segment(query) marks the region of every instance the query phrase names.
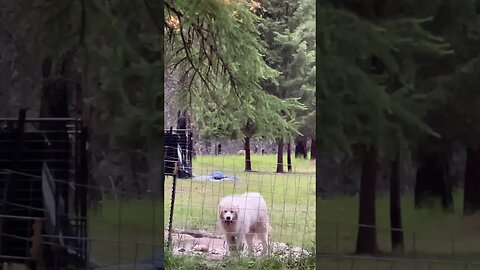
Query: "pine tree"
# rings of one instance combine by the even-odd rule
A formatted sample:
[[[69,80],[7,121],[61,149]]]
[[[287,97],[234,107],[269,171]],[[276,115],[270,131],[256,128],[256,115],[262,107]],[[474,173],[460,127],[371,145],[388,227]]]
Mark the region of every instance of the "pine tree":
[[[415,83],[415,77],[417,69],[415,58],[420,57],[439,57],[451,53],[446,43],[423,29],[422,25],[426,20],[383,17],[375,5],[349,6],[348,0],[343,3],[337,1],[333,4],[344,7],[337,8],[329,4],[324,4],[317,15],[320,19],[319,49],[320,68],[319,79],[320,85],[317,121],[322,133],[317,133],[317,138],[324,147],[334,152],[339,150],[348,153],[355,152],[363,157],[359,212],[359,221],[361,225],[358,232],[357,253],[375,253],[377,249],[375,227],[375,182],[379,158],[392,153],[392,147],[400,140],[388,141],[392,134],[404,141],[412,128],[437,136],[439,135],[423,122],[423,117],[429,105]]]
[[[69,87],[69,95],[75,96],[77,111],[85,119],[92,140],[90,149],[92,162],[91,167],[95,166],[95,157],[102,147],[107,149],[114,147],[124,151],[141,150],[148,156],[149,167],[148,178],[148,187],[155,194],[160,194],[162,184],[158,176],[162,174],[161,155],[161,139],[163,132],[163,77],[161,73],[163,69],[163,30],[159,26],[161,18],[154,15],[161,12],[159,3],[151,1],[135,2],[114,1],[102,2],[80,1],[24,1],[17,15],[21,24],[34,17],[39,18],[30,30],[35,34],[38,53],[42,58],[51,55],[54,62],[58,62],[66,51],[72,55],[72,73],[56,79],[65,81]],[[114,143],[101,145],[99,138],[103,138]]]
[[[207,5],[198,6],[190,1],[177,1],[166,5],[166,22],[169,26],[167,37],[167,62],[182,72],[181,79],[185,84],[184,91],[179,94],[184,102],[190,103],[196,119],[196,125],[205,137],[244,138],[247,150],[246,159],[246,171],[250,171],[248,147],[251,138],[275,139],[284,135],[297,133],[297,125],[293,122],[295,111],[304,109],[302,104],[295,99],[282,99],[266,93],[259,83],[267,81],[276,85],[277,71],[265,63],[262,55],[265,51],[257,33],[257,27],[263,20],[258,14],[252,11],[252,7],[241,1],[224,3],[219,1],[212,1]],[[215,23],[209,23],[212,16],[216,18]],[[243,42],[238,42],[239,37]]]
[[[307,121],[312,120],[315,114],[315,7],[315,1],[265,1],[264,6],[266,13],[264,22],[259,26],[262,37],[262,41],[266,44],[267,49],[266,60],[268,64],[280,72],[275,84],[267,82],[262,83],[264,90],[281,98],[294,97],[300,98],[301,102],[307,105],[307,110],[298,113],[296,119],[300,124],[300,128],[302,132],[301,137],[306,136],[312,137],[315,131],[311,125],[307,125]],[[287,148],[292,138],[289,136],[276,139],[279,145],[277,156],[277,172],[283,172],[283,147],[284,139],[288,140]],[[287,153],[289,158],[290,152]],[[290,168],[292,164],[288,164]]]

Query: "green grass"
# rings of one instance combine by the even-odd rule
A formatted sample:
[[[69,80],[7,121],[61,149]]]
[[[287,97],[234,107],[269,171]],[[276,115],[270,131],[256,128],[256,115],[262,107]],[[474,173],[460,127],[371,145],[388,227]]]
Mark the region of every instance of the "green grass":
[[[249,269],[256,270],[260,270],[279,269],[277,270],[290,269],[305,270],[316,269],[314,252],[310,253],[313,255],[304,256],[299,258],[283,258],[272,256],[261,258],[233,257],[220,261],[214,261],[201,256],[172,256],[168,251],[166,254],[166,263],[165,268],[169,269],[188,270],[193,269],[216,270],[224,269],[239,270]]]
[[[137,200],[125,201],[105,200],[102,207],[97,211],[90,211],[89,226],[89,236],[92,238],[91,243],[91,254],[96,261],[109,264],[117,264],[132,263],[150,256],[156,251],[163,249],[161,238],[163,234],[162,207],[160,202],[154,202],[150,200]]]
[[[210,171],[220,170],[234,172],[240,172],[244,171],[245,165],[245,156],[239,155],[227,155],[215,156],[205,155],[203,156],[197,156],[193,162],[193,170],[198,174]],[[252,168],[253,171],[266,172],[276,172],[277,155],[258,155],[252,154],[251,158]],[[294,173],[315,173],[315,161],[307,159],[296,159],[292,154],[292,167]],[[287,169],[287,157],[285,154],[283,158],[285,172]]]
[[[406,194],[402,196],[402,220],[404,231],[404,237],[406,253],[400,256],[428,260],[448,259],[453,260],[480,261],[480,217],[464,218],[462,214],[463,202],[463,193],[457,190],[454,194],[455,208],[453,213],[446,213],[438,208],[418,211],[414,209],[414,199],[412,194]],[[355,248],[357,233],[358,213],[358,197],[349,197],[341,196],[333,198],[323,199],[318,201],[319,218],[317,220],[317,232],[318,236],[317,249],[320,253],[352,254]],[[380,194],[377,198],[376,207],[377,231],[378,245],[382,251],[389,253],[391,249],[390,241],[389,200],[388,195]],[[405,268],[397,268],[404,264],[414,265],[413,263],[383,262],[378,263],[374,260],[342,259],[338,269],[376,269],[371,267],[377,265],[378,269],[390,269],[390,264],[396,269],[414,269],[409,267]],[[323,259],[323,269],[337,269],[337,261]],[[456,269],[454,265],[432,264],[432,269]],[[421,267],[427,263],[415,264],[416,269],[426,269]],[[385,264],[389,268],[383,268]]]
[[[104,200],[102,207],[96,211],[89,210],[89,221],[88,231],[90,239],[91,256],[96,262],[104,264],[127,264],[142,260],[152,256],[153,252],[158,252],[164,249],[160,236],[163,235],[162,207],[160,202],[153,203],[151,200],[138,200],[124,201]],[[19,270],[27,269],[22,265],[17,265],[12,269]]]
[[[315,239],[315,187],[314,162],[307,160],[293,160],[293,168],[302,174],[275,174],[276,162],[276,156],[259,156],[253,155],[253,169],[263,173],[243,173],[243,156],[202,156],[195,159],[193,166],[195,175],[209,174],[214,171],[222,171],[228,175],[235,175],[242,180],[235,186],[231,181],[222,183],[204,182],[197,182],[185,179],[178,179],[177,193],[174,217],[174,228],[202,229],[206,228],[211,231],[215,231],[215,212],[217,200],[224,195],[248,190],[261,192],[265,197],[270,208],[273,229],[272,240],[279,240],[293,244],[310,246]],[[114,200],[104,200],[103,205],[98,211],[90,211],[89,224],[89,235],[92,239],[91,244],[91,254],[96,261],[110,264],[131,263],[151,255],[153,251],[162,249],[164,245],[159,245],[160,238],[167,223],[169,214],[172,182],[168,177],[165,184],[165,205],[163,209],[159,201],[154,203],[150,200],[134,200],[121,202]],[[162,217],[165,218],[165,224],[162,223]],[[154,233],[156,241],[152,240]],[[165,210],[163,217],[162,210]]]
[[[480,270],[480,265],[470,263],[456,262],[424,261],[422,260],[413,261],[383,260],[373,258],[349,259],[343,259],[339,260],[331,259],[322,259],[317,260],[317,269],[328,270],[401,270],[407,270],[411,269],[420,270],[466,270],[464,269],[473,270]]]
[[[304,246],[312,244],[315,240],[315,183],[314,164],[309,160],[295,161],[294,165],[296,170],[304,173],[288,173],[283,174],[269,173],[275,171],[276,165],[276,156],[253,156],[253,169],[259,169],[262,173],[251,172],[247,173],[243,172],[242,165],[244,161],[242,156],[203,156],[196,159],[193,164],[194,175],[206,175],[214,171],[221,171],[228,175],[234,175],[242,180],[237,184],[232,181],[214,182],[210,181],[206,182],[195,181],[188,179],[178,179],[174,215],[174,227],[182,229],[200,229],[215,233],[218,229],[216,224],[217,206],[219,199],[227,195],[243,193],[247,191],[260,192],[264,197],[269,207],[271,225],[273,230],[270,239],[274,241],[279,241],[298,246]],[[165,192],[165,209],[164,216],[167,223],[170,206],[172,178],[167,178]]]

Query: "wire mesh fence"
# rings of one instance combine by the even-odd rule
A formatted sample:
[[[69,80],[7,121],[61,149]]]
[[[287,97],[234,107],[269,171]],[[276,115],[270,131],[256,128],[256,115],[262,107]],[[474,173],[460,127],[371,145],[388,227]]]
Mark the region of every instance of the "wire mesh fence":
[[[277,168],[276,156],[270,155],[257,155],[253,154],[251,158],[252,172],[245,172],[245,155],[219,155],[215,156],[197,155],[193,160],[192,169],[194,176],[188,179],[176,179],[176,184],[173,188],[174,181],[172,177],[167,177],[165,185],[165,202],[164,220],[168,222],[171,209],[172,193],[175,197],[172,224],[172,234],[174,250],[177,254],[192,252],[207,253],[214,257],[220,258],[227,254],[227,247],[221,230],[217,223],[219,217],[218,210],[218,205],[221,199],[230,195],[238,195],[248,192],[257,192],[261,194],[267,205],[271,229],[269,236],[270,251],[281,253],[293,252],[297,254],[315,245],[315,217],[316,213],[315,194],[315,162],[303,159],[292,159],[292,172],[288,173],[287,163],[281,165],[286,173],[275,173]],[[288,161],[285,155],[284,160]]]
[[[403,232],[404,246],[404,254],[408,254],[412,256],[436,256],[447,257],[453,259],[476,259],[480,258],[479,233],[451,234],[434,232],[401,230],[395,229]],[[376,228],[377,242],[380,250],[386,252],[391,252],[391,229],[377,226],[366,225],[317,220],[318,236],[319,241],[317,244],[318,251],[331,254],[350,254],[355,252],[355,248],[358,230],[359,227]]]
[[[88,263],[89,269],[110,269],[107,267],[129,266],[141,268],[147,266],[158,266],[158,262],[163,254],[163,236],[161,228],[163,203],[157,199],[146,196],[132,200],[124,199],[131,196],[131,192],[124,192],[116,190],[115,192],[120,194],[123,199],[106,197],[97,209],[88,214],[88,237],[75,237],[54,234],[42,233],[37,236],[26,236],[2,233],[2,238],[24,240],[28,245],[27,250],[36,246],[66,248],[64,242],[71,240],[80,240],[86,242],[88,254]],[[43,217],[39,217],[11,215],[0,215],[1,220],[36,220],[47,222],[48,209],[34,209],[29,205],[15,205],[24,209],[44,212]],[[18,261],[33,260],[31,256],[14,258],[4,254],[0,254],[0,259],[14,259]],[[101,189],[97,186],[74,184],[75,188],[84,187],[90,189]],[[69,246],[70,252],[84,251],[84,247]],[[41,177],[29,175],[33,181],[42,181]],[[102,192],[113,192],[107,188],[102,188]],[[54,179],[55,183],[65,183],[65,181]]]
[[[404,248],[403,252],[392,251],[391,242],[391,229],[378,226],[374,226],[317,220],[317,239],[318,265],[323,265],[321,269],[480,269],[480,256],[479,233],[452,234],[424,231],[394,230],[403,232]],[[357,235],[359,227],[376,228],[377,241],[380,254],[374,257],[368,256],[354,256],[348,254],[355,254]]]
[[[328,270],[401,270],[405,269],[426,270],[475,270],[480,269],[480,263],[478,262],[438,259],[418,259],[406,258],[372,257],[348,255],[333,255],[317,254],[317,269]]]
[[[86,132],[80,120],[71,118],[60,119],[28,118],[24,114],[18,119],[0,118],[0,186],[2,190],[0,221],[3,226],[0,232],[1,239],[0,262],[15,263],[27,265],[40,264],[49,269],[62,269],[66,265],[73,269],[116,269],[131,266],[135,269],[150,269],[163,266],[163,234],[162,225],[163,198],[151,193],[144,185],[139,185],[134,191],[131,187],[145,177],[139,174],[121,175],[115,179],[110,175],[114,170],[102,167],[105,175],[97,175],[96,180],[102,180],[102,184],[88,184],[88,169],[86,165]],[[119,167],[127,168],[132,172],[131,163],[117,162]],[[163,174],[157,173],[159,183]],[[15,270],[25,268],[16,266]],[[90,205],[87,201],[96,202]],[[100,164],[93,164],[98,168]],[[93,205],[100,207],[88,207]]]
[[[99,265],[145,264],[148,259],[163,253],[163,236],[161,228],[163,223],[161,213],[163,206],[159,201],[147,197],[133,200],[117,199],[103,200],[100,208],[91,212],[89,218],[89,236],[90,252],[92,261]]]

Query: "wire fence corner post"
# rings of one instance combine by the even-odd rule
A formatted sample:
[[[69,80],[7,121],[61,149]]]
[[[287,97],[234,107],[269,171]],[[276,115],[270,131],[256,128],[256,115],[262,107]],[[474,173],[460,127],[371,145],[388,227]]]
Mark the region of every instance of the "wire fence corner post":
[[[336,253],[339,254],[340,254],[339,245],[339,239],[338,222],[335,222],[335,232],[336,248]]]
[[[451,240],[451,251],[452,259],[455,258],[455,239],[452,235]]]
[[[175,166],[174,172],[173,174],[172,193],[170,210],[169,217],[169,221],[168,238],[167,247],[170,248],[172,247],[172,239],[173,219],[174,207],[175,201],[176,187],[176,183],[178,172],[178,164],[176,161]]]
[[[119,270],[121,266],[122,256],[122,230],[123,226],[122,225],[122,201],[121,203],[122,198],[118,199],[120,200],[117,199],[118,205],[118,245],[118,268]]]
[[[134,261],[133,270],[136,270],[138,255],[138,251],[139,245],[137,241],[135,244],[134,259]]]
[[[412,237],[413,253],[414,257],[416,257],[417,253],[416,240],[416,236],[415,232],[412,233]]]

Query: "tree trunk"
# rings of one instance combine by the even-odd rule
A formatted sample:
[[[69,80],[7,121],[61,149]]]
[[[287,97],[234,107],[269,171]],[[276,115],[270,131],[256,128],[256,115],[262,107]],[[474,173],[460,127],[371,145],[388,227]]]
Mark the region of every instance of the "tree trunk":
[[[301,156],[306,159],[307,157],[307,152],[306,141],[304,137],[297,137],[295,140],[295,158],[299,158]]]
[[[247,172],[251,172],[252,170],[251,163],[251,159],[250,142],[250,137],[246,136],[245,135],[244,139],[245,161],[245,171]]]
[[[467,152],[466,165],[465,172],[464,195],[464,210],[463,208],[464,215],[470,215],[474,214],[480,210],[480,149],[475,149],[471,147],[467,147]]]
[[[357,239],[356,252],[358,254],[375,254],[378,250],[376,234],[376,213],[375,206],[376,180],[378,167],[377,166],[377,153],[372,147],[365,153],[363,161],[361,177],[359,203],[359,226]]]
[[[64,72],[58,74],[55,72],[56,68],[53,64],[53,59],[46,57],[44,61],[42,68],[43,79],[44,79],[41,91],[40,109],[39,116],[41,118],[64,118],[69,116],[69,112],[68,83],[67,83],[55,77],[62,76],[67,77],[71,74],[66,73],[69,70],[60,70]],[[58,125],[57,123],[40,122],[40,129],[49,130],[55,129]],[[60,61],[63,61],[63,65],[68,65],[72,59],[66,58]]]
[[[63,55],[58,57],[58,63],[56,67],[52,63],[52,59],[48,57],[44,59],[42,70],[44,79],[41,91],[40,110],[39,114],[40,118],[66,118],[70,116],[69,106],[70,88],[68,83],[57,77],[72,78],[72,73],[71,71],[73,59],[73,55],[70,50]],[[49,138],[53,149],[69,149],[68,140],[67,128],[64,123],[56,121],[41,121],[38,127],[47,134],[55,130],[56,134]],[[69,152],[46,151],[44,157],[48,166],[51,166],[53,161],[62,168],[69,168],[68,162]],[[63,180],[68,178],[68,172],[64,169],[51,171],[53,178]],[[68,187],[66,183],[56,183],[56,188],[58,193],[65,198],[67,197]],[[68,209],[70,201],[66,200],[64,206]]]
[[[401,212],[401,200],[399,168],[399,156],[397,155],[396,159],[391,163],[390,180],[390,211],[391,233],[391,241],[392,251],[404,251],[404,244],[402,227]]]
[[[439,199],[444,210],[453,211],[453,200],[451,186],[449,179],[449,172],[448,155],[443,151],[431,151],[422,153],[420,166],[417,171],[415,190],[415,208],[419,209],[427,207],[433,207],[436,200],[437,202]]]
[[[311,160],[315,160],[316,158],[316,140],[313,136],[311,139],[311,154],[310,158]]]
[[[292,168],[291,153],[291,144],[290,139],[287,145],[287,164],[288,172],[292,172]]]
[[[283,138],[279,138],[281,139],[278,139],[278,143],[277,158],[277,164],[276,173],[284,173],[283,166],[283,145],[284,143]]]
[[[82,72],[81,83],[79,98],[77,102],[77,107],[86,127],[87,138],[88,146],[86,152],[87,152],[88,182],[88,200],[89,206],[93,209],[98,209],[103,195],[101,189],[101,181],[96,177],[100,169],[98,164],[101,162],[100,155],[102,148],[107,149],[110,147],[101,145],[102,140],[97,139],[101,136],[95,132],[98,125],[99,117],[95,107],[90,103],[84,102],[85,99],[89,99],[96,95],[99,91],[99,80],[100,66],[98,63],[98,59],[92,58],[87,62],[88,66],[85,72]]]

